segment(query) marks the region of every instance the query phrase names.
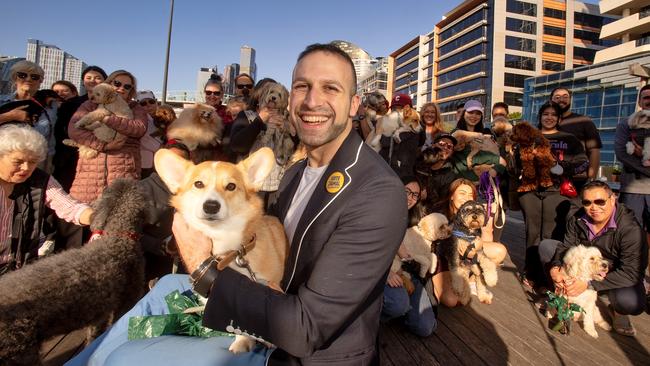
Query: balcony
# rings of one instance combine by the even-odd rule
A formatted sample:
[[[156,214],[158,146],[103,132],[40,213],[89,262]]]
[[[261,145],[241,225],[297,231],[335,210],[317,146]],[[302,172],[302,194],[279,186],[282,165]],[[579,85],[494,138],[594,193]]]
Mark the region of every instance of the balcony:
[[[623,9],[631,9],[633,14],[640,9],[648,5],[646,0],[600,0],[599,3],[600,13],[603,14],[618,15],[622,15]]]
[[[621,39],[623,35],[628,34],[635,38],[645,33],[650,32],[650,17],[648,16],[641,18],[639,13],[636,13],[629,16],[624,17],[609,24],[604,25],[601,30],[600,37],[602,39]]]
[[[614,59],[621,58],[636,54],[643,52],[650,51],[650,36],[633,41],[626,42],[619,45],[604,49],[597,52],[593,63],[598,63],[608,61]]]

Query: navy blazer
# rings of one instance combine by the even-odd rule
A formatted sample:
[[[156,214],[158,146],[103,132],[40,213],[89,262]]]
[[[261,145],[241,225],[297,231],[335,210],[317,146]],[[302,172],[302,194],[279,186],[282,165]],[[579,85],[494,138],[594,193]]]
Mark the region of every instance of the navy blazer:
[[[281,285],[285,294],[270,289],[228,268],[221,272],[212,287],[204,318],[204,324],[212,329],[243,332],[270,342],[278,347],[270,356],[269,364],[309,364],[325,362],[338,365],[366,365],[378,363],[377,340],[383,290],[390,264],[403,238],[407,225],[407,210],[404,186],[395,174],[380,156],[366,145],[356,133],[352,132],[347,137],[322,176],[299,221],[290,248]],[[283,222],[307,162],[302,160],[287,171],[280,185],[276,213]]]

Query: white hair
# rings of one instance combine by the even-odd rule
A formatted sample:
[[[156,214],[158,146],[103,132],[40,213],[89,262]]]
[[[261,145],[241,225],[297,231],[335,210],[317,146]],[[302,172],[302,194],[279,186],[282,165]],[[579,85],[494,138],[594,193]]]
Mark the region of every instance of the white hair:
[[[27,126],[21,126],[14,124],[11,124],[0,127],[0,157],[5,156],[16,151],[28,153],[32,154],[37,157],[39,162],[45,160],[47,153],[47,142],[41,134],[31,127]]]

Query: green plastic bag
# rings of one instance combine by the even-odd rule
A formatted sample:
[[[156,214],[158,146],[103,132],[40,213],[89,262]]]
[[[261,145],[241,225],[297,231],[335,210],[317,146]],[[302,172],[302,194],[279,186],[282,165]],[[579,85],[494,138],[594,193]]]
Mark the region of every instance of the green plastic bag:
[[[166,335],[181,335],[201,337],[230,336],[235,336],[232,334],[213,330],[202,325],[202,312],[198,313],[183,313],[184,310],[201,305],[195,295],[186,296],[176,290],[165,297],[170,314],[162,315],[138,316],[129,318],[128,333],[128,340],[151,338]]]

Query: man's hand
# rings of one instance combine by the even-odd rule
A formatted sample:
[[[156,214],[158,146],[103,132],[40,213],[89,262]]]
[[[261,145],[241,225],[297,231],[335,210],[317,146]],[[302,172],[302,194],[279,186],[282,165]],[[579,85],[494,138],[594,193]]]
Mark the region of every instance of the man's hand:
[[[270,127],[274,127],[282,129],[284,126],[284,117],[274,112],[272,113],[271,113],[267,122],[267,126]]]
[[[643,154],[643,147],[637,143],[633,138],[631,142],[632,142],[634,146],[634,150],[633,154],[638,157],[642,158]]]
[[[27,108],[27,104],[22,106],[18,107],[0,115],[2,118],[0,119],[2,122],[15,121],[25,122],[27,123],[31,122],[30,115],[24,110]]]
[[[271,111],[267,107],[263,107],[259,109],[258,115],[263,122],[266,123],[267,123],[271,115]]]
[[[491,164],[479,164],[473,166],[472,169],[476,175],[480,177],[482,173],[488,171],[488,172],[492,170],[493,172],[493,165]]]
[[[175,213],[172,228],[178,250],[186,266],[188,273],[192,273],[203,261],[211,255],[212,243],[210,239],[202,233],[189,227],[185,221],[179,213]]]
[[[567,284],[565,288],[566,292],[567,295],[575,297],[583,293],[588,287],[588,283],[585,281],[576,279],[569,283],[565,282]]]
[[[402,278],[398,273],[391,271],[388,273],[387,284],[391,287],[395,288],[399,287],[403,287],[403,282]]]

